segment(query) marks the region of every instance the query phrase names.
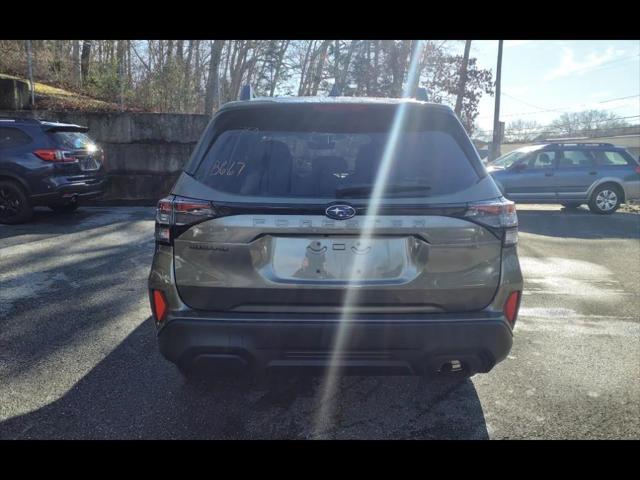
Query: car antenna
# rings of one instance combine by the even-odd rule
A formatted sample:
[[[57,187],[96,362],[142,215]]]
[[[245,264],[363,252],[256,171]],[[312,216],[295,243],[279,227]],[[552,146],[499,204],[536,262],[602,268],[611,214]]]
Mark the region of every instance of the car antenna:
[[[249,84],[247,84],[242,87],[239,100],[251,100],[256,97],[255,96],[254,90],[252,86]]]
[[[428,101],[428,96],[427,89],[423,87],[418,87],[416,90],[416,97],[415,95],[416,100],[423,101]]]

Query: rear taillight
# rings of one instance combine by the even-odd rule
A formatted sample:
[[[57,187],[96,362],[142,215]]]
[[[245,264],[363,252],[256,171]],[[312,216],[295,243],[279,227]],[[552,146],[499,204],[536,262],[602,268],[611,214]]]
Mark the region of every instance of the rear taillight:
[[[73,152],[57,149],[40,149],[32,152],[42,160],[52,162],[74,162],[78,159],[71,153]]]
[[[506,318],[511,325],[513,327],[517,318],[520,303],[521,295],[521,291],[514,291],[509,294],[506,300],[504,306],[503,311]]]
[[[638,166],[635,168],[635,172],[638,174],[640,174],[640,166]]]
[[[156,323],[160,323],[164,322],[168,308],[167,307],[167,302],[163,292],[159,290],[152,290],[152,294],[153,310],[152,312],[155,318]]]
[[[166,244],[171,244],[172,240],[191,226],[206,220],[217,217],[217,213],[215,208],[211,203],[207,201],[176,196],[171,195],[162,199],[158,203],[156,211],[156,232],[155,234],[156,242]]]
[[[191,225],[216,216],[216,212],[211,202],[180,197],[174,197],[173,202],[174,224],[178,226]]]
[[[476,202],[469,205],[464,216],[490,228],[496,230],[501,231],[504,246],[516,245],[518,238],[518,222],[515,203],[505,199],[499,199],[494,201]]]

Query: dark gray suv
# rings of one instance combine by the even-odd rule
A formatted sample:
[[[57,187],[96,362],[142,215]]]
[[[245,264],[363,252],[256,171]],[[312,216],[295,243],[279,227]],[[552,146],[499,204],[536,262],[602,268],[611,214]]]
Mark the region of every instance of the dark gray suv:
[[[82,201],[102,196],[106,188],[108,179],[104,166],[104,152],[86,133],[89,128],[77,125],[33,119],[0,118],[0,224],[18,224],[30,220],[35,206],[47,206],[58,212],[73,212]]]
[[[487,174],[467,134],[450,108],[409,99],[289,98],[240,101],[226,104],[210,123],[170,195],[158,203],[156,223],[156,249],[149,279],[150,299],[161,353],[187,374],[204,366],[224,372],[285,367],[338,368],[376,373],[430,374],[455,371],[462,375],[488,371],[509,353],[523,285],[517,254],[517,218],[514,204],[503,198],[492,178]]]

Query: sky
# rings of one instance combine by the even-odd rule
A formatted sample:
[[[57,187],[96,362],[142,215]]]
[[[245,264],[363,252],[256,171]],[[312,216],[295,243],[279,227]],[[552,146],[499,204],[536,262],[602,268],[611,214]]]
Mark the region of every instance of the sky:
[[[506,40],[503,47],[502,70],[502,90],[500,112],[500,120],[508,123],[516,119],[534,120],[545,125],[565,112],[580,111],[590,109],[607,110],[621,117],[636,117],[626,119],[631,124],[640,124],[640,40],[595,41],[549,40]],[[497,59],[498,41],[478,40],[472,42],[470,55],[477,58],[479,68],[491,69],[495,76]],[[484,95],[479,104],[478,128],[489,131],[493,129],[494,96]],[[464,51],[464,41],[455,50]]]

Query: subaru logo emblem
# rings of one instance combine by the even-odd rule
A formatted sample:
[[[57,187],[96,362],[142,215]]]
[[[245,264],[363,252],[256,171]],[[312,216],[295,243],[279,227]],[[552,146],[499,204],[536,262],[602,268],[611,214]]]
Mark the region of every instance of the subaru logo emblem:
[[[351,218],[356,215],[356,210],[352,206],[348,205],[332,205],[325,210],[325,214],[330,218],[338,220],[345,220]]]

